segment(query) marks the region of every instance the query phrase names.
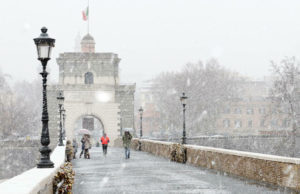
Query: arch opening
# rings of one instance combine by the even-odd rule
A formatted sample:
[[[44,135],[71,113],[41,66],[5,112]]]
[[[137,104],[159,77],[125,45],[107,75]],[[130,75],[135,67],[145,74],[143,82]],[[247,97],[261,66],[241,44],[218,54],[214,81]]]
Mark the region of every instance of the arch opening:
[[[103,123],[102,122],[100,119],[93,115],[82,115],[75,121],[74,128],[74,137],[78,143],[81,139],[83,135],[79,133],[80,129],[85,129],[89,130],[91,134],[91,138],[90,139],[93,146],[96,146],[104,132],[105,132]]]

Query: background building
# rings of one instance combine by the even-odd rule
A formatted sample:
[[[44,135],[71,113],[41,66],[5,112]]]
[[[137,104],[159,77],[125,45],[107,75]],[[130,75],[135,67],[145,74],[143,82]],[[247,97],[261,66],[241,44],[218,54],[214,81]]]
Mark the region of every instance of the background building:
[[[148,81],[144,81],[138,90],[138,104],[137,108],[141,106],[142,106],[143,110],[144,110],[143,115],[143,136],[146,137],[152,137],[159,136],[160,132],[159,128],[158,127],[159,112],[158,112],[155,104],[153,99],[153,95],[151,91],[150,92],[152,82],[150,80]],[[140,116],[137,110],[136,113],[136,129],[139,130],[140,128]]]
[[[264,81],[248,81],[239,83],[240,91],[237,91],[240,97],[226,103],[217,121],[216,132],[217,134],[232,135],[260,135],[275,134],[286,133],[290,129],[291,125],[290,121],[285,113],[277,113],[274,105],[269,97],[270,82]]]

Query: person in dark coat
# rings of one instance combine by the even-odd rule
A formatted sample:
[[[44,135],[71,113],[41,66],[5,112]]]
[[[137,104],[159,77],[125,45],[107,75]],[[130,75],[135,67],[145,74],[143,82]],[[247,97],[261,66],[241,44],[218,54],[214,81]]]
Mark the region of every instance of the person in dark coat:
[[[81,139],[82,146],[81,147],[81,152],[79,157],[80,159],[83,153],[84,153],[85,143],[86,139],[84,135]]]
[[[67,162],[71,162],[71,161],[73,157],[73,148],[71,144],[71,141],[69,140],[67,140],[66,148],[65,152],[66,156],[66,160]]]
[[[123,142],[123,146],[125,149],[125,158],[128,159],[130,158],[130,148],[132,136],[129,132],[130,131],[125,131],[125,132],[122,138]]]
[[[85,136],[84,151],[84,156],[86,159],[90,159],[90,156],[89,149],[91,149],[91,145],[90,138],[87,136]]]

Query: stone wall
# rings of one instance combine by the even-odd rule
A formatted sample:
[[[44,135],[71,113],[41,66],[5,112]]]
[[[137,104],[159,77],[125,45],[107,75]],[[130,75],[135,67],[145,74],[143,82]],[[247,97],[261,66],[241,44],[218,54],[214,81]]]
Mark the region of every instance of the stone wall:
[[[300,159],[255,153],[246,152],[216,148],[192,145],[185,145],[187,163],[190,164],[220,171],[228,173],[232,175],[238,176],[282,187],[287,187],[293,189],[300,190]],[[133,139],[132,146],[133,149],[138,150],[139,146],[137,145],[141,144],[141,150],[163,157],[170,159],[171,148],[174,143],[141,139],[143,140]]]
[[[296,159],[283,157],[276,157],[278,156],[260,154],[230,150],[212,148],[199,146],[191,146],[187,145],[187,163],[194,165],[216,170],[243,177],[261,182],[264,182],[279,186],[284,187],[300,190],[300,159]]]
[[[141,142],[141,150],[147,152],[154,154],[156,156],[158,156],[171,159],[170,158],[171,150],[171,146],[175,143],[167,142],[158,141],[146,140],[141,140],[134,138],[131,145],[132,149],[137,150],[139,149],[139,142]]]

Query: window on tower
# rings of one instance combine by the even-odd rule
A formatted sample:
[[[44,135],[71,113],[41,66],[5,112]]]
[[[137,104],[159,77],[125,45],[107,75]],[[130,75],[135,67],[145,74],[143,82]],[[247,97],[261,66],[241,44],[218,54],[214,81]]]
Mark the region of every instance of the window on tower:
[[[94,73],[88,72],[85,74],[85,84],[93,84],[94,83],[93,74]]]

